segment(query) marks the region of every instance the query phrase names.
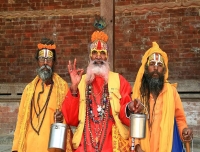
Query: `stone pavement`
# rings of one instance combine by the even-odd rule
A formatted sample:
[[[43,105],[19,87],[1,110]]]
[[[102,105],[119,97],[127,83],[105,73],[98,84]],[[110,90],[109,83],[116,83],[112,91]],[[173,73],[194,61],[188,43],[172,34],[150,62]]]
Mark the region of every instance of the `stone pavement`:
[[[11,146],[9,145],[0,145],[0,152],[11,152]]]
[[[13,134],[9,134],[11,135],[0,135],[0,152],[11,152],[12,143],[13,139]],[[191,152],[199,152],[200,152],[200,139],[196,139],[194,137],[193,147],[194,145],[193,150],[193,151],[192,150],[191,148]]]
[[[0,152],[11,152],[11,146],[9,145],[0,145]],[[191,149],[191,152],[196,152],[200,152],[200,147],[199,149],[197,148],[193,148],[193,151]]]

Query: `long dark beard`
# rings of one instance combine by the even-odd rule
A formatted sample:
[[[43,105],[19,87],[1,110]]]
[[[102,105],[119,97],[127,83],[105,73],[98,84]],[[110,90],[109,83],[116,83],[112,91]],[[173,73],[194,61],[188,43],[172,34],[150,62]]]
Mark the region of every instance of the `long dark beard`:
[[[164,84],[164,75],[163,73],[153,72],[151,73],[145,74],[145,76],[147,80],[150,93],[154,94],[157,98],[159,94],[163,88]],[[159,78],[154,78],[152,77],[154,73],[157,73],[159,76]]]
[[[93,60],[95,61],[90,61],[90,62],[87,68],[86,78],[86,82],[89,83],[90,83],[94,80],[95,76],[95,75],[99,75],[103,77],[106,83],[108,82],[108,74],[110,69],[109,67],[109,63],[107,61],[99,60]]]
[[[37,68],[37,73],[38,75],[42,80],[44,82],[48,80],[52,77],[53,70],[50,66],[46,65],[42,65],[44,66]]]

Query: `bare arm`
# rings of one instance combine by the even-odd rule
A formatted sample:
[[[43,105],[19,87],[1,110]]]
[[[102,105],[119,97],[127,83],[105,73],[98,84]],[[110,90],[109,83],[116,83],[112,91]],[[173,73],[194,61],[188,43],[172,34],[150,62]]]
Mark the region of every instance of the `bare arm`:
[[[76,69],[76,62],[77,62],[75,58],[73,63],[70,62],[72,61],[69,61],[68,67],[68,71],[70,75],[71,81],[71,85],[70,89],[72,94],[77,94],[78,86],[79,82],[80,83],[82,76],[84,70],[82,69]]]

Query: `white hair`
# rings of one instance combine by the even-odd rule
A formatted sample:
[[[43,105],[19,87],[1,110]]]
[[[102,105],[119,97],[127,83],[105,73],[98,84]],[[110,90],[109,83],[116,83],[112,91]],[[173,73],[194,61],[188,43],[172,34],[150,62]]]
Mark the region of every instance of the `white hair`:
[[[106,84],[108,81],[108,75],[110,70],[109,63],[108,61],[98,60],[90,60],[89,64],[87,68],[86,77],[86,83],[91,83],[94,79],[96,74],[97,75],[102,76],[105,81]]]

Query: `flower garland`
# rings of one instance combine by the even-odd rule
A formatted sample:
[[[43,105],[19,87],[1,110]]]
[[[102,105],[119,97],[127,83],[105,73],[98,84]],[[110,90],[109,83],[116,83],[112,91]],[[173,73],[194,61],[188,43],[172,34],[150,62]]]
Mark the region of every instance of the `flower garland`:
[[[39,50],[43,49],[44,48],[51,50],[56,48],[56,45],[55,44],[51,45],[51,44],[48,45],[40,43],[37,45]]]
[[[109,41],[108,40],[108,35],[106,34],[102,31],[97,31],[93,32],[93,33],[91,37],[91,41],[93,42],[97,40],[101,40],[105,42]]]

